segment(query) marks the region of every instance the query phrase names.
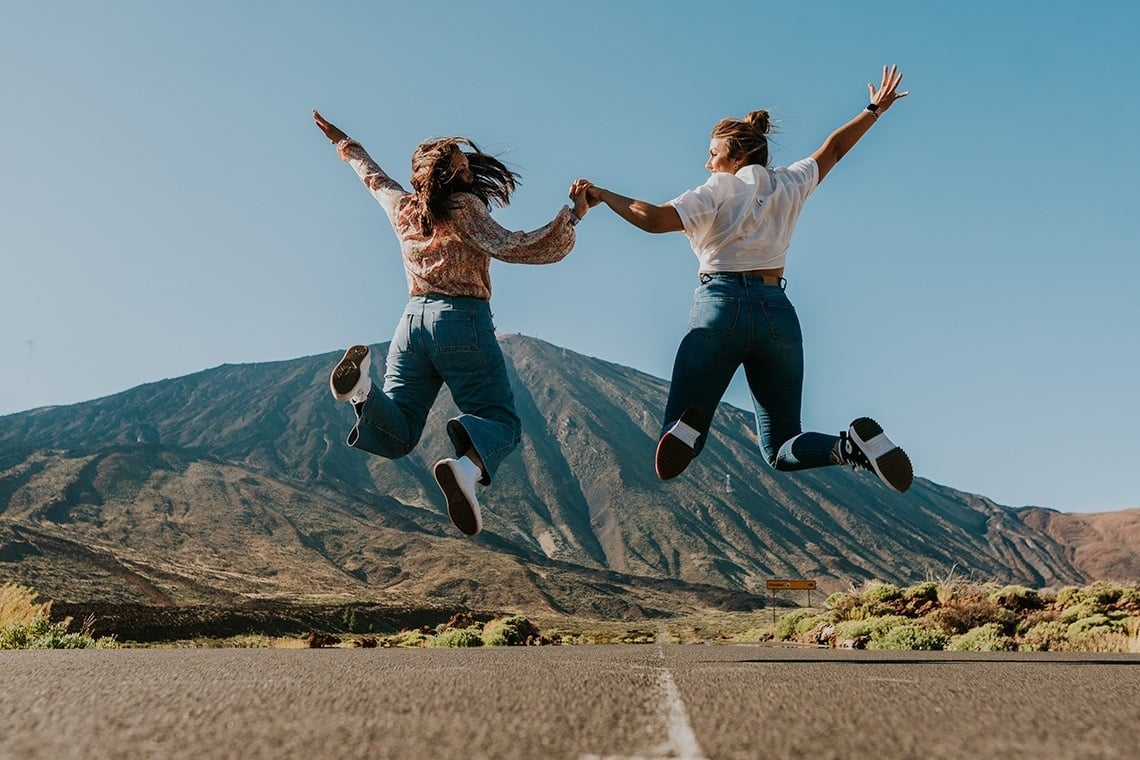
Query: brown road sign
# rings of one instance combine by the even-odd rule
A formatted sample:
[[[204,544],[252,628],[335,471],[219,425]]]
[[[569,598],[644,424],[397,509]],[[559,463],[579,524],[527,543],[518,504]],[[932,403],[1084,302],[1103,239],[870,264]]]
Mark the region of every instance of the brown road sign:
[[[769,590],[816,590],[816,581],[805,579],[771,579],[766,581],[766,588]]]

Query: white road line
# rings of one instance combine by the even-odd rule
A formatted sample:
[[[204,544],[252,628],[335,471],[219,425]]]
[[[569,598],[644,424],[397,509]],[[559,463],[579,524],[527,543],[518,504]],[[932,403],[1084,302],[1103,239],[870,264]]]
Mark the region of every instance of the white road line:
[[[665,724],[669,736],[668,741],[655,746],[649,755],[589,754],[578,754],[578,760],[707,760],[689,721],[689,711],[685,710],[685,704],[670,671],[665,665],[665,625],[658,628],[657,641],[657,655],[662,664],[657,670],[657,683],[666,699],[662,706],[665,711]]]
[[[697,740],[688,718],[687,711],[670,671],[663,664],[657,669],[657,680],[664,697],[664,707],[668,740],[652,750],[652,754],[645,756],[630,756],[583,754],[579,755],[579,760],[707,760]],[[659,630],[657,641],[657,657],[664,663],[664,650],[665,630],[663,625]]]
[[[663,667],[659,672],[659,682],[666,695],[666,707],[668,718],[668,731],[672,752],[667,756],[688,760],[704,760],[704,754],[700,747],[689,721],[685,707],[675,683],[669,671]]]
[[[705,756],[688,719],[687,711],[671,673],[663,664],[658,673],[659,684],[665,693],[665,706],[667,714],[667,725],[672,752],[668,755],[683,760],[704,760]],[[664,663],[664,645],[666,637],[666,630],[663,624],[658,629],[657,643],[659,659]]]

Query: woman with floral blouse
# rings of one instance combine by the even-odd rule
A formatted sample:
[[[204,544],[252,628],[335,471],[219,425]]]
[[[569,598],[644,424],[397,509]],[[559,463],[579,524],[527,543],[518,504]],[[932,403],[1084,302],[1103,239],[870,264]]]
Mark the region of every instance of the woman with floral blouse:
[[[409,454],[420,440],[429,411],[444,382],[462,414],[448,421],[446,429],[456,455],[435,463],[433,474],[445,497],[450,518],[463,534],[476,535],[483,526],[475,488],[476,483],[489,485],[500,463],[521,441],[521,427],[489,307],[491,259],[524,264],[554,263],[564,258],[576,244],[574,227],[587,212],[584,181],[575,182],[570,191],[575,207],[564,206],[550,223],[532,232],[511,232],[497,224],[488,211],[491,203],[506,206],[519,176],[464,137],[429,140],[419,145],[412,155],[411,193],[406,191],[377,165],[360,144],[314,111],[314,120],[386,212],[400,244],[410,297],[390,344],[383,388],[373,387],[369,374],[371,352],[367,345],[352,345],[331,373],[330,383],[335,399],[352,403],[358,417],[347,444],[391,460]]]

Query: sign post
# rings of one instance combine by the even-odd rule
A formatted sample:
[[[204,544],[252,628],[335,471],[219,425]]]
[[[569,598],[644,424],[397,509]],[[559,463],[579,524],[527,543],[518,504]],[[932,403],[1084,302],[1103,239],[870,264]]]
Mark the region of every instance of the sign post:
[[[811,607],[811,591],[816,589],[816,581],[811,579],[770,579],[766,581],[766,588],[768,591],[787,590],[803,590],[807,591],[808,606]],[[773,604],[773,621],[775,622],[776,615],[774,602]],[[774,595],[772,595],[773,601],[774,601]]]

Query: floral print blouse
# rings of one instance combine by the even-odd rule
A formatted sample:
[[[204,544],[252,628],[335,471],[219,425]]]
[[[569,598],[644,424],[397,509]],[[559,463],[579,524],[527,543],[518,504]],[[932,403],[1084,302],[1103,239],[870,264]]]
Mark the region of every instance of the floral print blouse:
[[[550,223],[532,232],[510,231],[502,227],[491,217],[489,209],[477,196],[469,193],[457,193],[451,197],[457,203],[446,219],[434,224],[432,234],[425,237],[411,214],[413,196],[381,169],[358,142],[347,137],[337,144],[338,155],[351,166],[386,212],[400,243],[410,296],[437,294],[452,296],[468,296],[488,300],[491,294],[490,263],[491,258],[513,263],[542,264],[560,261],[570,252],[576,241],[570,206],[564,206]]]

